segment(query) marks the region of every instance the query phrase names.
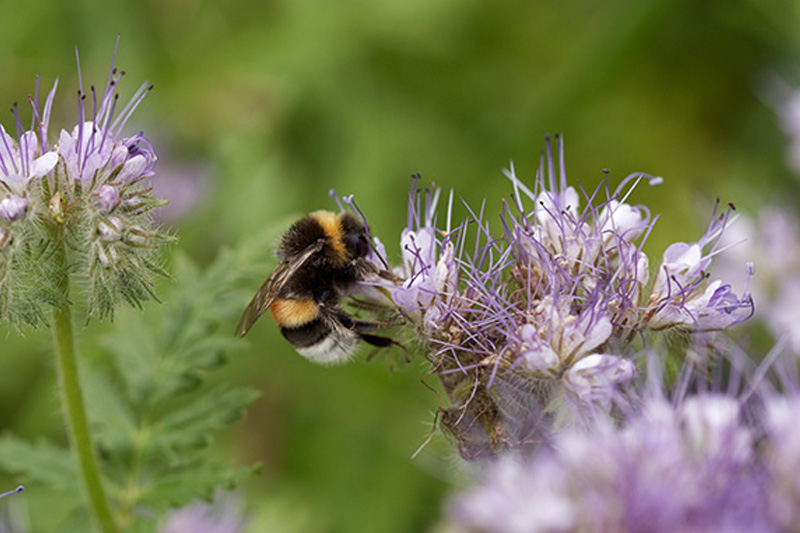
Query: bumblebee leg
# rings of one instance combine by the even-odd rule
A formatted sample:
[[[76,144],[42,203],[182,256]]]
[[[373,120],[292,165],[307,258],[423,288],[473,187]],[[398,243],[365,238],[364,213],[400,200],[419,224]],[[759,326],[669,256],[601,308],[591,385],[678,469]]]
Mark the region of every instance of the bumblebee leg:
[[[402,282],[406,280],[396,275],[392,272],[388,270],[381,270],[376,274],[380,277],[386,280],[394,282]]]
[[[372,332],[378,330],[382,325],[380,322],[356,320],[352,322],[351,328],[357,332]]]
[[[368,344],[369,344],[378,348],[387,348],[393,346],[398,346],[403,350],[406,362],[409,363],[410,359],[408,351],[404,345],[390,338],[381,336],[373,335],[366,333],[357,332],[361,339]],[[375,353],[369,355],[367,360],[370,360]]]

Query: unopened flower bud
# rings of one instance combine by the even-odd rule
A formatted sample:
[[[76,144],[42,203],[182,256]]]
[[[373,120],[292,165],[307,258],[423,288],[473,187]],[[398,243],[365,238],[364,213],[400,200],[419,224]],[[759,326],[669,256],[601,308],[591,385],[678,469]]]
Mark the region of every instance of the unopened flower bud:
[[[7,196],[2,200],[0,200],[0,217],[8,221],[15,221],[24,217],[27,211],[29,204],[28,199],[12,194]]]
[[[96,208],[105,213],[108,213],[114,209],[119,202],[120,196],[118,191],[115,187],[108,185],[103,185],[97,190],[94,204]]]
[[[105,242],[114,242],[120,240],[124,223],[118,217],[111,217],[105,221],[98,222],[97,231],[101,240]]]
[[[140,246],[146,246],[149,242],[151,234],[146,231],[142,227],[137,225],[130,228],[130,229],[126,236],[127,241],[132,244]]]

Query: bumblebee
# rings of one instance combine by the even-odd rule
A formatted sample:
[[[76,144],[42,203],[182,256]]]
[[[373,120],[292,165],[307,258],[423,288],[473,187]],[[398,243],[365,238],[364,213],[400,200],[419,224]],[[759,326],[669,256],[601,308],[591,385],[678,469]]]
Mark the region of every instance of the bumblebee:
[[[319,364],[335,364],[347,362],[353,354],[360,340],[377,347],[386,347],[397,343],[391,339],[371,334],[381,326],[378,322],[360,321],[351,316],[339,306],[340,300],[354,292],[359,281],[383,272],[366,258],[370,248],[365,225],[348,212],[337,214],[327,211],[315,211],[293,224],[280,240],[277,252],[279,263],[260,288],[244,311],[236,331],[237,336],[244,336],[263,313],[268,310],[284,337],[306,358]]]

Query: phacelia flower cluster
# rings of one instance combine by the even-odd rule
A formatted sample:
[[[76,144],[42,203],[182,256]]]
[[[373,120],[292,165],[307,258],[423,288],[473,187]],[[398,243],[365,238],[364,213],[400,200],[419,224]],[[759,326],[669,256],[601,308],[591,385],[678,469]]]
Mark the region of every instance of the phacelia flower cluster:
[[[74,128],[61,130],[54,145],[50,143],[48,128],[58,82],[54,83],[42,107],[39,100],[38,78],[34,95],[29,98],[32,110],[31,127],[25,129],[15,106],[16,134],[12,136],[0,125],[0,315],[17,322],[36,323],[44,318],[41,304],[62,305],[65,296],[55,279],[64,272],[64,253],[68,255],[69,270],[84,278],[82,284],[89,287],[92,311],[102,316],[110,315],[119,299],[137,305],[143,300],[154,296],[152,276],[160,272],[155,254],[156,249],[170,239],[154,228],[149,212],[163,203],[152,192],[147,180],[153,175],[157,156],[143,133],[126,136],[124,130],[131,116],[152,87],[144,83],[123,106],[116,89],[124,73],[115,68],[116,47],[110,70],[102,91],[84,89],[79,62],[78,120]]]
[[[466,458],[488,457],[507,449],[535,446],[544,441],[556,426],[579,423],[596,410],[607,411],[637,374],[637,357],[648,337],[664,331],[692,333],[722,330],[751,316],[754,306],[747,291],[737,295],[727,283],[709,278],[708,269],[734,208],[715,210],[707,230],[696,243],[675,242],[665,250],[651,278],[650,260],[642,247],[655,222],[646,207],[628,203],[629,197],[640,182],[658,185],[662,179],[639,173],[628,176],[612,191],[608,178],[592,192],[567,184],[562,140],[557,137],[555,155],[549,143],[531,189],[516,176],[513,166],[506,173],[514,190],[510,202],[505,202],[497,223],[490,221],[484,203],[478,211],[470,208],[467,220],[453,227],[451,193],[444,225],[436,216],[440,190],[419,191],[415,179],[409,198],[408,223],[401,236],[402,265],[394,272],[405,281],[391,287],[392,302],[415,328],[452,404],[439,412],[439,421]],[[741,277],[750,277],[743,264]]]

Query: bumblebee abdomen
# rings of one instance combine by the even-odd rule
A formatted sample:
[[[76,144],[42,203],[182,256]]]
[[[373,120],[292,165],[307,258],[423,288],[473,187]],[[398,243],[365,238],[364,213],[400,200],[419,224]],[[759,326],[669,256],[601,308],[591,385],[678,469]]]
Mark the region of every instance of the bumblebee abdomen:
[[[319,317],[306,324],[293,328],[281,327],[281,334],[293,345],[300,354],[316,363],[323,364],[337,364],[347,362],[354,352],[359,342],[359,336],[352,331],[339,327],[333,323]]]
[[[346,362],[356,349],[360,336],[341,325],[334,317],[323,315],[320,308],[314,300],[309,298],[301,299],[277,298],[270,307],[270,311],[275,321],[280,327],[282,335],[296,348],[299,353],[314,362],[324,364],[334,364]]]
[[[307,324],[319,318],[320,314],[319,306],[313,299],[309,298],[296,299],[290,298],[283,298],[277,297],[270,306],[269,310],[276,324],[283,328],[296,328]]]
[[[358,345],[360,337],[352,331],[332,328],[324,338],[322,338],[316,343],[305,347],[295,346],[298,352],[305,357],[315,363],[329,365],[341,364],[350,360]]]
[[[312,346],[321,342],[330,334],[331,329],[322,320],[318,318],[306,324],[296,327],[282,327],[281,332],[288,341],[298,349]]]

